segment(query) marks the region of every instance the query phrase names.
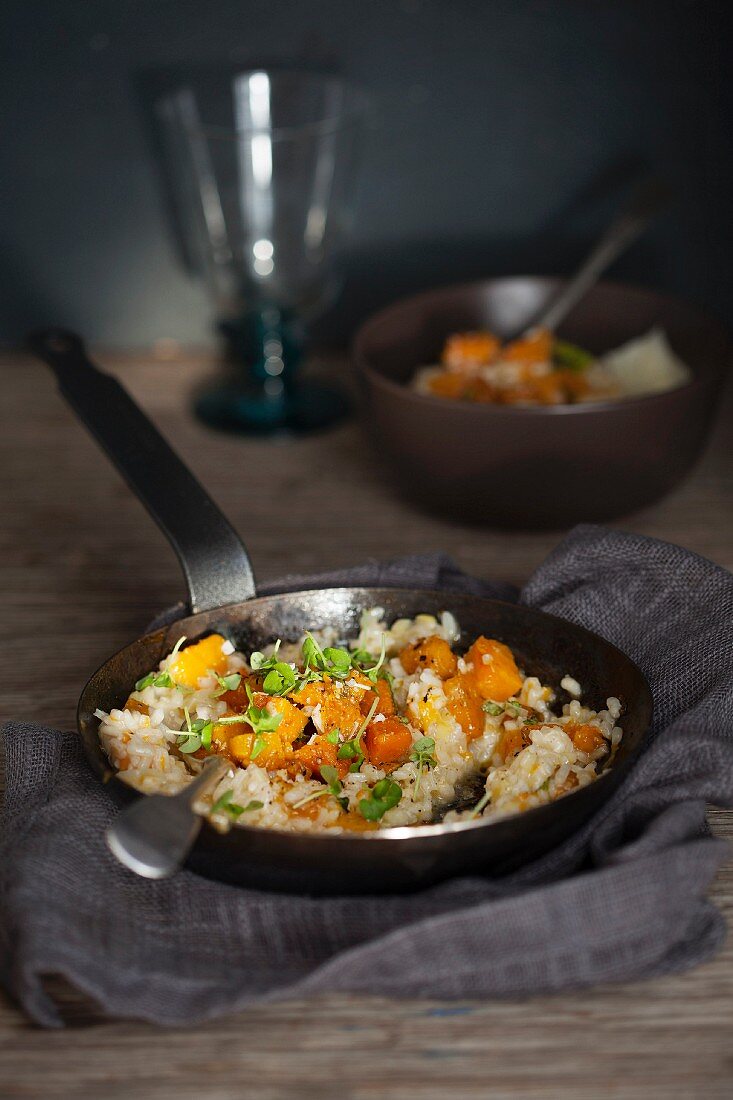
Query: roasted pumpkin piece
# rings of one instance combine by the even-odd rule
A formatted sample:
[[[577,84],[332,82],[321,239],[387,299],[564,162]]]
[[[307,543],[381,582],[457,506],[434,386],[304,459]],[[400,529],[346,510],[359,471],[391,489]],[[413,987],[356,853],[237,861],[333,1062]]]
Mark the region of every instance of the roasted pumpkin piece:
[[[466,660],[474,665],[471,674],[481,698],[504,702],[521,689],[523,681],[510,648],[499,641],[479,636],[466,654]]]
[[[431,393],[437,396],[445,398],[460,399],[464,397],[467,385],[467,380],[463,375],[449,371],[445,371],[435,375],[430,380],[428,384]]]
[[[274,770],[285,767],[292,754],[292,744],[302,733],[308,721],[307,716],[285,698],[270,696],[261,692],[254,692],[252,701],[257,708],[264,709],[271,715],[280,715],[280,720],[276,729],[258,734],[246,725],[218,723],[213,726],[212,739],[218,747],[227,751],[239,763],[245,766],[254,760],[259,766]]]
[[[577,401],[588,395],[590,386],[586,377],[583,373],[571,370],[563,370],[554,372],[559,378],[566,396],[566,400],[573,401]]]
[[[472,740],[482,735],[484,731],[485,717],[482,708],[482,699],[477,690],[473,676],[466,673],[460,673],[444,682],[444,686],[447,702],[447,709],[462,728],[468,741]]]
[[[316,773],[320,776],[322,766],[327,765],[336,768],[341,779],[349,772],[349,760],[337,758],[338,746],[330,742],[326,736],[319,735],[313,738],[311,742],[295,750],[292,755],[290,766],[299,771],[304,771],[310,774]]]
[[[261,692],[263,676],[256,674],[250,674],[246,676],[243,675],[238,687],[224,692],[220,697],[232,713],[244,713],[250,704],[248,689],[252,693]]]
[[[321,705],[320,724],[323,733],[326,734],[337,729],[347,738],[354,734],[361,724],[363,719],[359,703],[352,698],[345,695],[341,696],[332,693],[326,695]]]
[[[290,699],[299,706],[303,706],[314,707],[322,702],[327,690],[327,683],[324,681],[314,681],[301,686],[298,691],[291,694]]]
[[[261,692],[253,693],[253,702],[257,707],[266,709],[269,714],[282,716],[276,731],[287,743],[292,744],[302,733],[308,721],[308,717],[297,707],[284,697],[278,696],[270,696]]]
[[[393,694],[389,682],[383,678],[379,678],[375,684],[369,684],[369,689],[361,694],[360,706],[363,715],[368,715],[376,701],[375,713],[388,717],[394,715],[396,710]]]
[[[306,685],[290,697],[299,706],[320,707],[317,725],[322,733],[326,734],[338,728],[345,737],[351,736],[362,722],[361,701],[356,699],[356,694],[344,685],[325,676],[324,681],[318,681]]]
[[[408,674],[412,674],[421,669],[429,669],[437,674],[441,679],[445,679],[455,674],[457,667],[457,660],[448,643],[435,634],[417,643],[406,646],[399,654],[399,659],[403,667]]]
[[[396,711],[395,703],[391,687],[388,680],[380,678],[376,680],[375,688],[378,698],[376,713],[382,714],[386,717],[390,717],[394,715]]]
[[[500,347],[500,341],[490,331],[473,331],[454,334],[448,337],[444,346],[441,358],[442,363],[452,370],[460,370],[488,364],[494,360]]]
[[[575,748],[584,753],[591,753],[606,743],[602,733],[598,727],[586,724],[567,723],[564,729],[573,742]]]
[[[505,763],[518,754],[524,748],[530,745],[531,741],[531,730],[527,727],[515,729],[504,729],[499,740],[496,751]]]
[[[196,688],[201,677],[205,676],[211,671],[219,675],[226,673],[228,666],[228,659],[222,648],[225,643],[224,637],[218,634],[212,634],[180,651],[168,669],[170,676],[179,684],[192,688]]]
[[[290,742],[281,736],[278,730],[258,735],[251,731],[236,734],[230,737],[227,747],[228,752],[237,763],[244,767],[254,762],[260,767],[270,770],[278,770],[286,767],[293,754]]]
[[[499,359],[509,361],[516,361],[526,363],[538,363],[550,361],[552,354],[554,338],[551,332],[546,329],[538,328],[519,339],[505,345],[501,350]]]
[[[147,705],[131,697],[129,697],[124,705],[123,710],[134,711],[145,715],[149,715],[149,709]]]
[[[367,758],[369,762],[376,767],[402,762],[408,758],[412,747],[412,736],[408,726],[397,718],[392,717],[380,722],[371,722],[367,728],[364,738]]]
[[[521,379],[511,386],[498,391],[497,402],[505,405],[524,404],[553,405],[563,403],[567,400],[566,392],[561,379],[550,373],[537,377],[530,377]]]
[[[462,396],[467,400],[477,403],[495,403],[500,400],[501,390],[484,379],[480,377],[469,379]]]

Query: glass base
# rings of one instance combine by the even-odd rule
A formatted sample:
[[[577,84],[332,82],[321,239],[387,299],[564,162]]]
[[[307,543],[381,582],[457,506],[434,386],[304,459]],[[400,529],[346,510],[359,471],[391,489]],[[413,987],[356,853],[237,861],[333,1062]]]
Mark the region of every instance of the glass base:
[[[302,434],[325,429],[345,417],[349,411],[349,405],[345,396],[337,390],[317,383],[301,383],[289,393],[269,395],[265,392],[253,390],[230,384],[221,384],[202,393],[195,402],[195,412],[202,421],[215,429],[234,433],[255,435]]]

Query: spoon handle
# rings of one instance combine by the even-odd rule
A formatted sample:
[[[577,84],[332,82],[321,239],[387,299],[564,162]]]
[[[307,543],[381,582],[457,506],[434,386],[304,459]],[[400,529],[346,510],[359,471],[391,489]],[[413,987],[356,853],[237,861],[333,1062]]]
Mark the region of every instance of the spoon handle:
[[[669,191],[658,179],[652,179],[644,182],[633,194],[631,198],[592,250],[573,277],[532,323],[531,328],[541,327],[554,332],[569,313],[595,284],[603,273],[644,231],[650,222],[669,202]]]
[[[153,879],[166,877],[174,873],[182,864],[195,841],[203,820],[192,808],[195,798],[204,790],[222,778],[229,766],[223,757],[215,756],[206,761],[200,774],[178,794],[173,796],[153,795],[142,797],[120,814],[107,831],[106,838],[110,850],[121,863],[140,876]]]

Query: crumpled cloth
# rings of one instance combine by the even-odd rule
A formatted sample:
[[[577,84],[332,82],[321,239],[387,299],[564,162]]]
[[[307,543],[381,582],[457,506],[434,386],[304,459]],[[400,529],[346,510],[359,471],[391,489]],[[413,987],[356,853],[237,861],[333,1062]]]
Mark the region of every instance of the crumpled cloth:
[[[661,974],[689,967],[713,955],[725,936],[724,922],[705,894],[728,849],[706,829],[705,801],[727,807],[733,803],[733,576],[701,557],[663,542],[594,527],[577,527],[534,574],[518,599],[590,628],[620,647],[642,667],[655,698],[654,736],[641,759],[609,801],[577,834],[541,859],[503,878],[466,876],[408,896],[324,898],[271,894],[208,881],[186,870],[168,881],[144,881],[115,862],[102,838],[117,809],[86,763],[76,735],[18,722],[5,727],[7,787],[0,839],[0,979],[35,1021],[50,1026],[62,1023],[43,987],[42,975],[59,974],[95,999],[106,1014],[172,1024],[201,1020],[263,1000],[339,991],[462,999],[525,995]],[[322,576],[288,579],[268,589],[345,584],[415,585],[516,599],[508,589],[468,578],[442,555],[423,555]]]

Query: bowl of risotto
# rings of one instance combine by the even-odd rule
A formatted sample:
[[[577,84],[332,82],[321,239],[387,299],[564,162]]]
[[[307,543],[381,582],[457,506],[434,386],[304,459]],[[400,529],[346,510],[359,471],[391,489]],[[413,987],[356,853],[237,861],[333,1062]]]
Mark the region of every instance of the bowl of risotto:
[[[518,331],[563,285],[560,279],[515,276],[435,290],[400,301],[366,321],[355,338],[353,356],[364,394],[364,419],[369,435],[387,458],[394,485],[425,507],[497,526],[535,528],[606,519],[642,507],[668,492],[695,463],[709,436],[721,385],[731,360],[732,345],[726,326],[696,308],[669,295],[608,282],[595,286],[556,333],[532,329],[518,339],[504,340],[501,333]]]

